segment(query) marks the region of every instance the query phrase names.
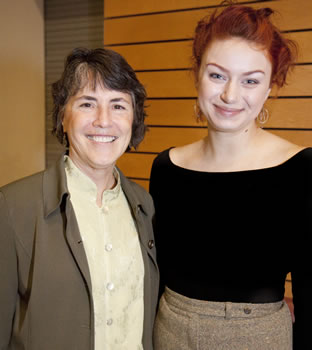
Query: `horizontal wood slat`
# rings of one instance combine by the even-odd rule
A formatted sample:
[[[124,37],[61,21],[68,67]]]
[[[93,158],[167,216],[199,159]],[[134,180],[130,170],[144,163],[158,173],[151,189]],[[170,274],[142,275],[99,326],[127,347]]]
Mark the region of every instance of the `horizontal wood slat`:
[[[138,152],[159,152],[167,148],[174,146],[180,146],[191,143],[202,138],[206,136],[207,132],[206,128],[177,128],[173,127],[169,128],[163,127],[151,127],[145,138],[138,148]],[[269,131],[294,143],[304,146],[308,147],[312,146],[312,130],[269,130]]]
[[[194,29],[198,20],[205,16],[210,14],[212,10],[202,9],[198,10],[169,13],[155,14],[146,16],[130,17],[111,19],[104,20],[104,45],[127,43],[173,40],[191,38],[193,35]],[[281,30],[294,30],[311,28],[312,16],[312,1],[300,1],[300,6],[295,6],[292,0],[278,0],[267,3],[272,9],[283,15],[279,16],[275,16],[275,22]],[[263,7],[264,3],[252,4],[253,7]]]
[[[160,1],[154,0],[150,1],[144,0],[134,0],[130,1],[120,0],[114,0],[112,1],[104,1],[104,13],[105,17],[121,16],[134,15],[155,12],[172,11],[177,10],[194,8],[201,7],[214,6],[219,5],[221,1],[211,0],[180,0]],[[239,2],[245,2],[247,1],[241,0],[236,1]]]
[[[188,68],[191,66],[192,40],[188,40],[186,41],[169,42],[163,43],[141,44],[135,45],[115,46],[111,48],[125,57],[129,64],[136,70],[170,69]]]
[[[270,116],[269,120],[265,127],[276,128],[312,129],[312,120],[311,115],[306,111],[312,111],[312,99],[299,99],[269,99],[266,103],[266,108],[268,109]],[[146,123],[150,125],[187,126],[194,127],[205,126],[205,123],[198,123],[195,116],[194,109],[195,99],[190,100],[151,100],[147,101],[147,114]]]
[[[152,72],[141,72],[137,73],[139,80],[143,83],[147,90],[148,97],[196,97],[196,90],[194,85],[193,76],[191,71],[156,71]],[[281,89],[278,93],[279,96],[312,96],[312,65],[306,65],[302,66],[296,66],[293,73],[290,77],[288,85]]]
[[[185,41],[169,42],[161,43],[145,44],[131,45],[115,46],[111,48],[123,55],[132,67],[136,70],[183,69],[191,67],[192,44],[192,40]],[[296,41],[300,49],[300,54],[298,58],[298,62],[312,62],[312,30],[308,32],[296,32],[287,34],[286,36]]]
[[[123,171],[124,171],[126,176],[130,177],[139,178],[143,178],[148,179],[150,176],[150,172],[153,161],[157,154],[148,154],[132,152],[126,152],[117,162],[117,166]]]

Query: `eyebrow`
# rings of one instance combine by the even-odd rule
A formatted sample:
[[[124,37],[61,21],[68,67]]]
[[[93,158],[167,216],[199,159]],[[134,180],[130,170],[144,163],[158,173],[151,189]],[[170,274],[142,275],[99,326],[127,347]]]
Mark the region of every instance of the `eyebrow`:
[[[122,97],[118,98],[114,98],[109,101],[114,102],[127,102],[125,103],[130,104],[133,102],[130,102],[124,98]]]
[[[230,73],[228,72],[230,71],[225,68],[215,63],[208,63],[207,66],[215,66],[221,70],[227,73]],[[265,72],[261,70],[255,70],[253,71],[249,71],[242,74],[245,76],[250,75],[254,73],[263,73],[261,74],[265,75]]]
[[[87,95],[83,95],[79,97],[75,100],[77,101],[82,100],[97,101],[97,98],[96,98],[92,96]]]

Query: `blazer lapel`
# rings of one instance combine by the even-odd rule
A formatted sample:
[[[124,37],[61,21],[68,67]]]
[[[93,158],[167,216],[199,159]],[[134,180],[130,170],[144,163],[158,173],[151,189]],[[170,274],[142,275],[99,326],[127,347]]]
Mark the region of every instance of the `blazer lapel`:
[[[92,289],[90,272],[89,269],[86,255],[79,229],[76,217],[71,203],[69,197],[67,198],[66,211],[67,224],[66,227],[66,235],[68,242],[70,248],[78,266],[89,288],[90,293]]]
[[[64,213],[65,210],[66,235],[69,246],[75,260],[86,282],[91,294],[91,279],[86,255],[81,238],[78,225],[72,205],[70,201],[70,197],[67,186],[67,183],[64,165],[64,153],[59,159],[56,164],[46,170],[43,180],[43,190],[44,214],[46,218],[54,212],[54,211],[59,210]]]

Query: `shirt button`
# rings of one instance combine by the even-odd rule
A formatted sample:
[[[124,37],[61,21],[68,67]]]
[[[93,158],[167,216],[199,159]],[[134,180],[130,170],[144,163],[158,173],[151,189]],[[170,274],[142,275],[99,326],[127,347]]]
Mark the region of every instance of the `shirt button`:
[[[112,320],[111,318],[107,320],[107,325],[109,326],[113,324],[113,318]]]
[[[251,309],[249,308],[244,308],[244,313],[248,315],[251,313]]]
[[[148,242],[148,246],[151,250],[154,246],[154,240],[149,240]]]
[[[114,288],[114,284],[111,282],[107,283],[107,287],[106,285],[107,290],[112,291]]]
[[[102,208],[102,212],[105,214],[106,214],[110,211],[109,210],[108,206],[105,206]]]
[[[105,249],[108,253],[109,252],[111,251],[113,247],[111,243],[109,243],[105,245]]]

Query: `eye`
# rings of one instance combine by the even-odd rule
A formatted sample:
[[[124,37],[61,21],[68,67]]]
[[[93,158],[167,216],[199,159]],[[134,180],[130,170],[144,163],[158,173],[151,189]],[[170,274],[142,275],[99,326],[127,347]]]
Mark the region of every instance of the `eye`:
[[[123,106],[119,104],[115,104],[117,105],[113,105],[113,109],[118,110],[123,110],[127,109]]]
[[[80,107],[85,108],[91,108],[92,106],[92,104],[88,102],[83,102],[85,103],[80,104]]]
[[[244,82],[245,84],[250,85],[255,85],[259,84],[259,81],[255,79],[246,79]]]
[[[214,79],[221,80],[225,80],[225,77],[220,74],[216,73],[210,73],[209,76]]]

